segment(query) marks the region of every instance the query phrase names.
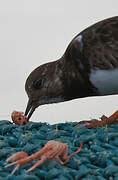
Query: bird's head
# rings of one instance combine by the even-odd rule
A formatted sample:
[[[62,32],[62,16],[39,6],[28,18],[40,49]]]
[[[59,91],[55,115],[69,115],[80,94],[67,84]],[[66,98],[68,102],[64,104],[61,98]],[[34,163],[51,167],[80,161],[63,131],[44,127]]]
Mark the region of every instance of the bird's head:
[[[35,110],[38,106],[51,103],[60,102],[64,101],[64,89],[63,85],[62,76],[63,76],[62,71],[59,67],[59,61],[55,61],[45,64],[44,64],[35,69],[29,76],[26,81],[25,88],[26,91],[29,99],[28,102],[25,113],[25,117],[26,115],[28,119],[29,121],[29,119]]]

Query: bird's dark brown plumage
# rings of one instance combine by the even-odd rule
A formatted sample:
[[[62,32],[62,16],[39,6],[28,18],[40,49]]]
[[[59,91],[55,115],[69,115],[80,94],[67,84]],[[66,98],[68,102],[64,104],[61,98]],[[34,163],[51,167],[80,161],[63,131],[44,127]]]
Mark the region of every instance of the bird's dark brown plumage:
[[[97,95],[101,95],[118,94],[118,85],[117,81],[118,73],[118,16],[112,18],[104,20],[93,25],[83,31],[76,36],[71,42],[67,48],[63,56],[59,60],[42,65],[35,69],[29,76],[26,81],[25,88],[29,98],[29,101],[26,110],[25,115],[27,115],[29,119],[36,108],[41,105],[45,104],[61,102],[73,99],[78,98]]]

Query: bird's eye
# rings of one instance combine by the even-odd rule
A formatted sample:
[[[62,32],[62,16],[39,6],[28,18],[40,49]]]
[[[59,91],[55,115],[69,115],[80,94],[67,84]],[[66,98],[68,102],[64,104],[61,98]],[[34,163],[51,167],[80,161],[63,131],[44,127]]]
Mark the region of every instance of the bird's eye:
[[[36,89],[40,89],[42,86],[42,79],[38,80],[37,80],[33,82],[33,87]]]

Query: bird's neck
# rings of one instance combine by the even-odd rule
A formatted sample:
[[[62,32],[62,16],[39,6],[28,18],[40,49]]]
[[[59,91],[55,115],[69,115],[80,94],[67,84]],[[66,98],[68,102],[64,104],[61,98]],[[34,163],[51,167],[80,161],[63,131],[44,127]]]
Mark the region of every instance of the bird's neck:
[[[60,64],[62,64],[61,69],[62,67],[63,74],[63,78],[62,78],[64,86],[64,90],[65,98],[66,100],[70,100],[78,98],[86,97],[96,95],[96,93],[94,87],[92,89],[91,86],[92,86],[87,77],[87,76],[85,77],[83,73],[80,71],[79,66],[68,59],[65,59],[64,55],[62,59],[60,59]]]

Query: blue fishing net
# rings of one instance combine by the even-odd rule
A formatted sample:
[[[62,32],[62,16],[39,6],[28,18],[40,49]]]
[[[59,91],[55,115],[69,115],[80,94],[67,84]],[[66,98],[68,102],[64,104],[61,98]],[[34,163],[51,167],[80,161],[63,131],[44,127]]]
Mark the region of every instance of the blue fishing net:
[[[83,125],[77,126],[77,122],[65,123],[61,123],[53,125],[42,123],[31,122],[25,126],[18,126],[8,121],[0,121],[0,180],[54,180],[106,180],[118,180],[118,125],[111,125],[107,127],[109,128],[101,127],[92,129],[88,129]],[[54,159],[46,160],[43,164],[29,173],[25,171],[30,168],[37,160],[22,166],[12,175],[11,173],[14,167],[14,166],[9,167],[5,169],[5,160],[10,156],[15,153],[19,151],[25,151],[30,155],[40,150],[49,140],[54,140],[62,142],[68,144],[69,150],[68,154],[70,154],[77,150],[80,145],[80,141],[83,142],[83,147],[80,153],[77,154],[70,159],[68,163],[63,166],[57,161]]]

